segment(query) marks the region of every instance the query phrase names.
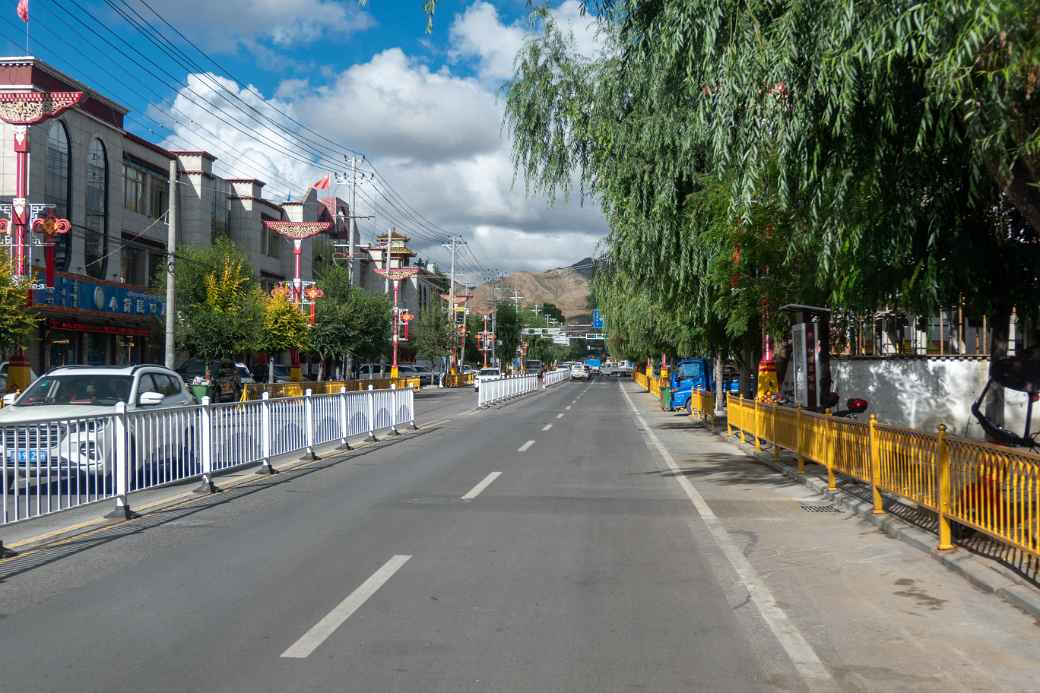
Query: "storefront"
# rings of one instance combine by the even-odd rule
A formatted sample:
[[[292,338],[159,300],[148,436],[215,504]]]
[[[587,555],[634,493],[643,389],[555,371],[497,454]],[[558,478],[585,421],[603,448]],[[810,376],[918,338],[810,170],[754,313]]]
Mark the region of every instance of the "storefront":
[[[165,312],[164,300],[143,289],[119,283],[102,281],[78,275],[60,273],[56,276],[54,288],[33,291],[33,309],[42,315],[38,346],[31,355],[34,369],[41,373],[56,366],[79,364],[102,365],[117,365],[161,362],[163,351],[162,325]]]

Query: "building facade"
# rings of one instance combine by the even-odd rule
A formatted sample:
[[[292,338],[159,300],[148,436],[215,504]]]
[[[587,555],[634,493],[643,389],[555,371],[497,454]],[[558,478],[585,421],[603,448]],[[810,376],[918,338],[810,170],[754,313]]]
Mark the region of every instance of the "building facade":
[[[289,243],[263,229],[264,220],[342,220],[334,232],[341,235],[349,225],[349,206],[338,198],[319,200],[312,189],[299,202],[279,203],[264,197],[262,180],[222,178],[214,172],[215,157],[206,151],[171,151],[128,132],[123,125],[128,109],[34,58],[0,58],[0,90],[83,91],[84,97],[77,106],[52,120],[30,127],[29,202],[53,204],[55,215],[70,219],[73,231],[57,240],[54,288],[33,290],[32,309],[43,316],[36,341],[28,355],[37,373],[64,364],[118,364],[162,361],[165,300],[157,292],[165,267],[171,162],[177,163],[177,248],[208,245],[224,234],[245,251],[264,288],[293,278],[293,259]],[[10,202],[15,192],[15,162],[12,127],[0,123],[0,201]],[[303,243],[302,279],[311,280],[315,258],[333,253],[334,237],[320,237]],[[34,248],[31,263],[34,275],[43,275],[43,249]]]

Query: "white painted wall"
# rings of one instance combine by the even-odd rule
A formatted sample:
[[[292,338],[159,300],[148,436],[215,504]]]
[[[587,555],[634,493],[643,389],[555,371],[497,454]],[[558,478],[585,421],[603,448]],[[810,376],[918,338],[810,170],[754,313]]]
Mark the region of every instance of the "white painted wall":
[[[983,433],[970,411],[971,405],[986,384],[989,360],[948,358],[832,358],[832,373],[835,388],[843,402],[850,397],[862,397],[870,402],[869,412],[876,414],[880,422],[932,432],[941,423],[945,423],[952,434],[982,439]],[[1023,431],[1026,409],[1026,396],[1022,393],[1006,391],[1005,427],[1019,434]],[[1031,430],[1035,431],[1040,422],[1040,403],[1034,406]]]

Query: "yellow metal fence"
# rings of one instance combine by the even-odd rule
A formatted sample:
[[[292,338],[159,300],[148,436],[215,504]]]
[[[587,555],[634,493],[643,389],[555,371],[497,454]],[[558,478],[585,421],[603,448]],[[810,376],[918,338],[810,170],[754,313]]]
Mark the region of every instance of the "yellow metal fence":
[[[645,372],[639,371],[635,371],[633,374],[633,378],[636,383],[645,391],[649,392],[650,388],[647,376]]]
[[[468,373],[464,374],[450,374],[445,376],[444,381],[444,386],[451,388],[459,388],[474,384],[475,374],[473,373]]]
[[[367,390],[370,384],[375,389],[388,389],[395,384],[399,389],[410,388],[416,391],[420,391],[420,378],[399,378],[397,379],[364,379],[360,380],[280,383],[266,383],[248,384],[243,387],[243,400],[261,399],[263,392],[268,392],[271,398],[296,397],[303,396],[308,388],[314,394],[332,394],[339,393],[344,387],[349,391]]]
[[[1040,556],[1040,455],[948,435],[943,426],[934,434],[878,424],[873,415],[867,423],[758,402],[729,395],[727,399],[727,430],[760,447],[762,442],[772,443],[775,457],[781,448],[794,452],[801,471],[806,460],[826,467],[829,487],[834,490],[838,474],[870,484],[876,514],[884,513],[883,492],[906,499],[937,513],[939,522],[939,549],[953,549],[951,522],[966,526],[1036,556]]]

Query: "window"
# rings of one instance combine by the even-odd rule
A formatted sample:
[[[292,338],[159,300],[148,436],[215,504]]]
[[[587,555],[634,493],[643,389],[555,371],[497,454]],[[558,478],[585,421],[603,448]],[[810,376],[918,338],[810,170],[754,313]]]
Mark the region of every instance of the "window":
[[[138,396],[148,392],[153,392],[163,394],[163,389],[156,381],[156,377],[149,373],[145,373],[140,377],[138,389]]]
[[[168,178],[152,174],[149,177],[149,202],[148,215],[154,219],[158,219],[164,216],[168,209],[169,192],[168,188],[169,184]]]
[[[283,239],[278,235],[272,232],[264,226],[262,228],[262,254],[268,257],[277,259],[282,257],[281,248],[282,250]],[[276,221],[276,219],[267,215],[262,215],[262,221]]]
[[[85,270],[89,276],[105,279],[107,267],[108,239],[108,195],[109,181],[106,149],[100,139],[94,139],[89,146],[86,165]]]
[[[143,267],[145,251],[140,247],[124,244],[122,251],[122,275],[124,283],[135,285],[145,285],[147,280],[144,274],[144,267]]]
[[[228,197],[228,187],[225,181],[217,178],[213,178],[211,186],[211,226],[213,235],[225,234],[229,232],[230,228],[230,207]]]
[[[141,214],[146,214],[147,187],[148,175],[143,171],[129,164],[124,163],[124,205],[126,209]]]
[[[67,131],[61,120],[54,120],[51,125],[48,134],[44,199],[46,203],[55,205],[54,214],[61,218],[69,218],[69,200],[71,196],[71,177],[70,172],[71,162],[69,154],[70,146]],[[66,234],[56,239],[55,256],[56,267],[60,272],[68,269],[71,234]]]

